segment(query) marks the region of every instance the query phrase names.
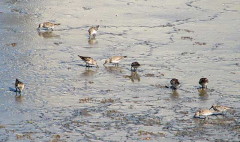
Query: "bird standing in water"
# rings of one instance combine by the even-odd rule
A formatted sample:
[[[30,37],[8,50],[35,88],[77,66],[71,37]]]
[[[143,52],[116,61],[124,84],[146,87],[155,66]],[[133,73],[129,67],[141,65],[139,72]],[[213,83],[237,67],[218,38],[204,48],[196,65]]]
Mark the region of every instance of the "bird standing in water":
[[[207,78],[201,78],[199,81],[199,83],[202,87],[202,89],[206,88],[207,90],[207,85],[209,81],[208,80]]]
[[[49,22],[45,22],[40,24],[39,25],[38,29],[41,30],[53,30],[56,25],[60,25],[60,23],[53,23]]]
[[[216,111],[206,109],[202,109],[202,110],[197,111],[194,116],[194,118],[201,118],[206,119],[209,117],[207,116],[214,115],[214,112]]]
[[[97,27],[93,27],[89,28],[88,32],[89,34],[89,39],[94,38],[95,38],[99,27],[99,25],[95,26]]]
[[[98,68],[97,62],[92,58],[90,57],[86,57],[78,55],[86,64],[86,67],[90,67],[90,65],[94,65]]]
[[[118,66],[119,62],[123,59],[128,57],[126,56],[113,56],[111,57],[104,61],[106,62],[102,65],[104,65],[108,63],[112,63],[116,65],[114,66]]]
[[[132,71],[136,71],[137,69],[140,65],[138,62],[133,62],[131,65],[131,69]]]
[[[16,78],[15,84],[16,92],[16,96],[18,91],[20,95],[21,97],[21,93],[25,86],[23,82],[22,82],[17,79]]]
[[[180,84],[178,80],[179,79],[174,78],[170,81],[171,87],[174,91],[175,90],[179,88]]]
[[[211,105],[213,106],[209,109],[212,109],[218,112],[221,112],[222,113],[227,111],[231,109],[232,108],[230,108],[226,106],[216,105]]]

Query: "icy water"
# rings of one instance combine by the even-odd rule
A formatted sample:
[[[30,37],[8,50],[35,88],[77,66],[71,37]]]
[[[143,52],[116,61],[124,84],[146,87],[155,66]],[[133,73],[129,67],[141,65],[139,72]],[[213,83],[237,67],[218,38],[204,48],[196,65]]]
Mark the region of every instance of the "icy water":
[[[76,142],[89,141],[93,142],[134,141],[240,141],[240,41],[240,0],[234,0],[139,0],[43,0],[0,0],[0,7],[0,141],[6,142],[26,141]],[[213,104],[218,104],[232,107],[234,111],[223,116],[211,116],[206,120],[193,119],[193,115],[196,111],[203,108],[209,109]],[[46,21],[61,23],[53,32],[40,33],[36,30],[39,24]],[[102,65],[105,59],[115,55],[129,56],[121,62],[118,68],[110,64],[106,68]],[[85,69],[85,63],[76,55],[89,56],[97,60],[100,68]],[[15,97],[14,84],[16,77],[24,82],[26,86],[21,97]],[[99,31],[95,40],[88,40],[88,30],[90,26],[100,25]],[[176,91],[166,88],[172,78],[178,78],[181,84],[180,89]],[[198,82],[201,77],[207,77],[209,81],[208,89],[200,92]],[[130,64],[137,60],[141,65],[137,72],[130,72]]]

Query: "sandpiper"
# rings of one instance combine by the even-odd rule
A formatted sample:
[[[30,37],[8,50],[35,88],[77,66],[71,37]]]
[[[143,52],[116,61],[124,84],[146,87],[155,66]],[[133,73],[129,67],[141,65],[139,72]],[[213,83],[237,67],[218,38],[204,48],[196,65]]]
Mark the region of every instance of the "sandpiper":
[[[17,79],[16,78],[15,84],[16,92],[16,96],[18,91],[21,97],[21,93],[24,88],[24,86],[25,86],[23,82],[22,82]]]
[[[111,63],[115,64],[115,67],[117,65],[118,67],[118,63],[123,59],[127,57],[128,56],[113,56],[105,60],[105,63],[102,65],[108,64],[106,63]]]
[[[212,109],[218,112],[225,112],[231,109],[232,108],[230,108],[226,106],[216,105],[212,105],[212,107],[208,110]]]
[[[209,82],[207,78],[201,78],[199,81],[199,83],[202,87],[202,89],[207,88],[207,86],[208,82]]]
[[[89,34],[89,38],[93,38],[91,37],[95,38],[99,27],[99,25],[95,26],[97,27],[93,27],[89,28],[88,32]]]
[[[53,23],[49,22],[45,22],[40,24],[39,25],[38,29],[41,30],[53,30],[56,25],[60,25],[60,23]]]
[[[175,90],[179,88],[180,87],[180,83],[179,83],[178,79],[174,78],[170,81],[171,87],[171,88]]]
[[[206,119],[208,116],[213,115],[214,115],[214,112],[216,111],[206,109],[202,109],[202,110],[197,111],[194,116],[194,118],[199,118]]]
[[[86,67],[90,67],[90,65],[94,65],[98,68],[97,62],[92,58],[90,57],[86,57],[78,55],[86,64]]]
[[[141,65],[137,62],[133,62],[131,65],[131,70],[136,71],[136,69]]]

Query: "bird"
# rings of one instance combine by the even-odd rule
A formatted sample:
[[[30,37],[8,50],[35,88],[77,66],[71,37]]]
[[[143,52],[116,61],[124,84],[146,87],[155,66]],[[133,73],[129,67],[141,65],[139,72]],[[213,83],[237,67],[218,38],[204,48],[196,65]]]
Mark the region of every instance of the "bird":
[[[89,35],[89,38],[93,38],[91,37],[95,38],[99,27],[99,25],[95,26],[97,27],[90,27],[88,31]]]
[[[105,60],[105,63],[102,65],[108,64],[106,63],[111,63],[115,64],[115,67],[117,65],[118,67],[119,62],[123,59],[128,57],[126,56],[113,56]]]
[[[55,26],[60,25],[60,23],[55,23],[47,22],[43,22],[45,23],[40,23],[38,29],[41,30],[53,30]]]
[[[202,89],[207,88],[207,86],[208,82],[209,82],[207,78],[201,78],[199,81],[199,83],[202,87]]]
[[[207,119],[208,116],[213,115],[214,115],[214,113],[215,111],[207,109],[204,109],[197,111],[194,116],[194,118],[200,118]]]
[[[25,86],[23,82],[22,82],[17,79],[16,78],[15,84],[16,92],[16,96],[18,91],[20,95],[21,97],[21,93]]]
[[[178,80],[179,79],[174,78],[170,81],[171,87],[171,88],[175,90],[179,88],[180,84]]]
[[[137,62],[133,62],[131,65],[131,71],[133,68],[133,71],[137,71],[135,70],[141,65]]]
[[[94,60],[94,59],[90,57],[86,57],[78,55],[86,64],[86,67],[90,67],[90,65],[95,65],[97,69],[98,68],[99,68],[97,64],[96,60]]]
[[[208,110],[212,109],[218,112],[225,112],[231,109],[232,108],[230,108],[226,106],[216,105],[212,105],[210,109]]]

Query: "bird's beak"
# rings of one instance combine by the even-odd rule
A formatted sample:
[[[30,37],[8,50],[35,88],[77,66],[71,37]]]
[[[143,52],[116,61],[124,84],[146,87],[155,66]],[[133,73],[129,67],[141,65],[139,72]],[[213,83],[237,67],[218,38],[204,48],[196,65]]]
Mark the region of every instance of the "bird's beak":
[[[209,110],[213,108],[213,106],[211,106],[211,108]]]

